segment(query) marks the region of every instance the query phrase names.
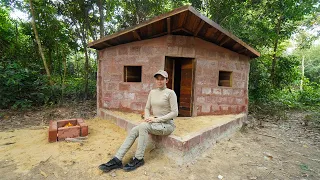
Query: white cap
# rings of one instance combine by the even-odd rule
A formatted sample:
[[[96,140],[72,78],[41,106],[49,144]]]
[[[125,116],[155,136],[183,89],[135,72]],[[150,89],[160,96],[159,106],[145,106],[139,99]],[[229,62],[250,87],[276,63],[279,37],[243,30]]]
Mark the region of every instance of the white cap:
[[[163,70],[160,70],[154,74],[154,77],[156,77],[156,75],[160,75],[166,78],[168,78],[168,73],[167,72]]]

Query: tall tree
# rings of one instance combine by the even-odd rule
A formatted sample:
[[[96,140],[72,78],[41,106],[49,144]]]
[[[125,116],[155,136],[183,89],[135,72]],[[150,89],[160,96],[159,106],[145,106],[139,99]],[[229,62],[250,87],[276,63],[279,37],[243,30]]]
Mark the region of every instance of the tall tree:
[[[103,9],[104,5],[104,1],[102,0],[97,0],[97,2],[99,10],[99,13],[100,17],[99,15],[100,21],[100,38],[101,38],[105,35],[104,24],[105,20],[104,16],[105,18],[104,13],[104,7]]]
[[[47,74],[47,76],[51,85],[53,85],[53,81],[51,80],[51,76],[50,71],[48,67],[46,59],[43,52],[40,39],[39,39],[37,30],[35,20],[35,15],[32,3],[32,0],[29,0],[30,10],[32,16],[32,20],[31,21],[35,36],[38,46],[39,50],[39,52],[43,61],[44,66]]]

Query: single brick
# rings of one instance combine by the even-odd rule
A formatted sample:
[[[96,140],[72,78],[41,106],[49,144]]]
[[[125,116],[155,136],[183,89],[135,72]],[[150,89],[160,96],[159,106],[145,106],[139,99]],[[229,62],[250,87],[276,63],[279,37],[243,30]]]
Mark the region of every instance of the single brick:
[[[80,127],[80,136],[87,136],[88,134],[88,124],[87,126],[83,119],[77,119],[78,123],[78,124]]]
[[[56,142],[57,140],[57,135],[58,131],[57,126],[57,122],[52,120],[50,120],[49,124],[48,139],[49,142]]]
[[[64,127],[58,128],[58,141],[65,140],[63,139],[70,138],[79,137],[80,135],[80,126],[74,126],[70,127]]]

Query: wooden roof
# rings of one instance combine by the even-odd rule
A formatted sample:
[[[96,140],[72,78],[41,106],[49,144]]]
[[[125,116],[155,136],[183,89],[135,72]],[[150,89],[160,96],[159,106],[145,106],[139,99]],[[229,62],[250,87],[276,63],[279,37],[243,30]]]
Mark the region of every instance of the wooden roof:
[[[153,18],[149,20],[137,25],[118,32],[111,35],[106,36],[100,39],[89,43],[88,46],[95,49],[99,50],[110,47],[122,44],[149,39],[166,35],[170,34],[175,35],[179,35],[192,36],[197,37],[233,51],[253,58],[259,57],[260,53],[241,40],[231,33],[225,30],[220,26],[216,23],[208,18],[202,15],[196,10],[191,6],[183,6],[172,11]]]

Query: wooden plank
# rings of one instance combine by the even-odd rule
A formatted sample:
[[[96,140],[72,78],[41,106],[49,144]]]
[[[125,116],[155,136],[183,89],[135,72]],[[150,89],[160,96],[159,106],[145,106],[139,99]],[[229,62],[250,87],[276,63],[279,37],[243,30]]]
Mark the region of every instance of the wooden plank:
[[[179,116],[184,117],[191,117],[186,114],[189,114],[190,110],[187,110],[179,109]]]
[[[226,35],[222,33],[221,33],[217,39],[217,42],[220,42],[225,36],[226,38]]]
[[[112,45],[106,42],[103,42],[104,45],[108,46],[112,46]]]
[[[193,27],[194,23],[195,25],[196,19],[199,19],[197,16],[191,13],[188,13],[188,16],[184,24],[184,28],[189,31],[192,32],[192,36],[194,34]]]
[[[141,38],[139,34],[134,30],[133,32],[132,30],[133,35],[136,39],[141,40]]]
[[[184,11],[186,12],[181,13],[179,19],[179,21],[177,23],[179,28],[181,28],[185,25],[184,24],[186,21],[188,15],[188,11]]]
[[[180,102],[180,106],[190,109],[190,103],[184,102]]]
[[[188,78],[183,78],[181,81],[182,86],[184,84],[188,84],[192,83],[192,76]]]
[[[215,33],[214,28],[208,28],[204,36],[207,38],[209,38]]]
[[[193,83],[192,85],[193,66],[193,61],[190,59],[186,59],[182,61],[181,62],[181,73],[180,100],[180,104],[179,108],[180,114],[182,114],[184,116],[191,116],[191,111],[192,103],[191,105],[192,100],[191,99],[192,93],[192,89]],[[189,82],[190,83],[185,83],[185,82]]]
[[[170,34],[171,34],[171,19],[170,18],[171,17],[167,18],[167,33]]]
[[[197,36],[199,32],[205,23],[204,21],[201,21],[199,25],[194,34],[194,36]]]
[[[174,78],[173,80],[174,74],[174,59],[170,59],[169,57],[166,57],[165,62],[165,69],[163,70],[167,71],[168,75],[169,81],[167,84],[167,88],[174,90]]]
[[[180,68],[183,69],[192,69],[193,68],[192,64],[185,64]]]
[[[245,52],[246,51],[248,50],[244,48],[236,52],[240,53],[240,54]]]
[[[162,36],[167,34],[167,32],[161,32],[163,33],[156,34],[151,37],[152,38],[154,38]]]
[[[236,44],[232,46],[232,49],[236,51],[240,49],[242,46],[238,43],[234,43]]]
[[[227,37],[218,45],[222,46],[230,40],[230,39],[231,38]]]
[[[189,30],[185,28],[182,28],[183,31],[191,35],[194,35],[192,34],[194,33]]]
[[[194,15],[193,16],[195,17],[195,21],[191,26],[191,31],[194,33],[196,31],[202,20]]]

